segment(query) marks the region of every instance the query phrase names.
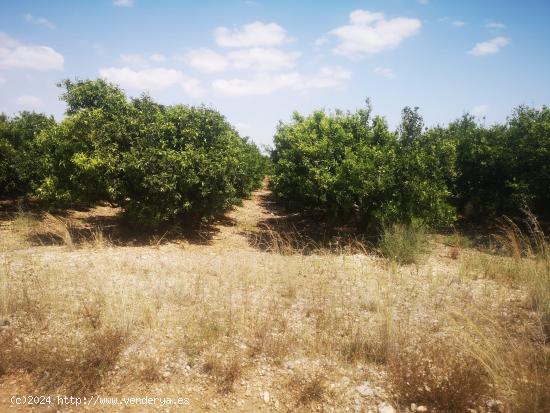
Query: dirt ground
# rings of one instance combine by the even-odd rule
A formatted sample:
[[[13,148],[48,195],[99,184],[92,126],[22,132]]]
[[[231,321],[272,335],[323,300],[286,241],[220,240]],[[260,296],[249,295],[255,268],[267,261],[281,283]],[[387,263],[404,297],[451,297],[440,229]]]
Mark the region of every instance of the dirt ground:
[[[2,247],[0,257],[7,279],[29,273],[34,279],[28,290],[5,289],[3,311],[3,330],[17,331],[21,355],[36,342],[45,344],[35,351],[37,359],[47,360],[49,368],[41,368],[41,362],[26,361],[32,368],[11,369],[0,377],[0,412],[98,411],[102,412],[193,411],[257,412],[262,411],[318,411],[385,412],[425,409],[421,403],[404,402],[389,377],[389,352],[404,340],[411,345],[433,339],[466,342],[469,336],[463,327],[481,312],[490,313],[515,334],[534,336],[538,335],[536,314],[528,303],[525,291],[487,278],[469,276],[478,269],[470,263],[481,254],[470,247],[459,248],[431,239],[429,252],[419,264],[400,266],[376,255],[373,250],[336,236],[337,247],[314,249],[325,241],[311,237],[305,243],[287,230],[300,231],[300,223],[281,213],[267,190],[261,190],[213,224],[199,230],[191,236],[161,232],[144,240],[139,233],[123,236],[111,231],[117,211],[107,205],[90,211],[76,211],[42,226],[41,230],[29,230],[37,223],[20,222],[11,215],[1,221]],[[54,357],[69,358],[87,351],[82,336],[107,328],[124,331],[125,343],[120,353],[86,394],[73,386],[80,378],[73,367],[58,367]],[[91,405],[21,406],[9,402],[13,396],[56,395],[79,397]],[[154,405],[126,405],[121,398],[159,398]],[[497,411],[499,401],[490,396],[481,398],[483,407],[475,411]],[[182,398],[180,406],[161,405],[161,401]],[[118,398],[118,405],[104,404],[107,397]],[[100,227],[105,235],[92,231]],[[9,299],[24,290],[25,294]]]

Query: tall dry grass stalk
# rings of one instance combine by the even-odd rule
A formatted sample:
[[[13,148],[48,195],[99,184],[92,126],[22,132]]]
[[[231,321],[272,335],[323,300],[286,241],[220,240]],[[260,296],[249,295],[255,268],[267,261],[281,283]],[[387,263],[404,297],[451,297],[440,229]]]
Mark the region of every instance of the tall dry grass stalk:
[[[510,219],[506,219],[502,227],[502,232],[500,239],[513,258],[516,270],[511,274],[513,278],[527,286],[532,303],[541,315],[542,323],[547,339],[550,340],[550,243],[541,228],[536,218],[530,211],[526,211],[525,229],[522,231],[518,225]]]
[[[60,243],[70,248],[75,246],[71,232],[72,224],[70,220],[55,216],[49,213],[45,213],[43,217],[39,222],[39,224],[34,227],[34,231],[30,234],[36,239],[43,243]]]
[[[252,245],[259,249],[269,252],[285,255],[302,254],[302,255],[335,253],[340,254],[361,253],[366,254],[371,250],[370,246],[362,239],[356,235],[348,234],[343,234],[335,237],[331,237],[325,234],[309,234],[302,231],[295,227],[286,228],[282,229],[265,223],[258,229],[249,230]]]
[[[550,404],[550,350],[542,337],[529,337],[512,332],[492,315],[478,314],[471,318],[466,317],[462,314],[457,314],[457,328],[461,351],[465,352],[478,363],[487,376],[492,387],[492,396],[501,400],[506,411],[515,412],[545,412]]]

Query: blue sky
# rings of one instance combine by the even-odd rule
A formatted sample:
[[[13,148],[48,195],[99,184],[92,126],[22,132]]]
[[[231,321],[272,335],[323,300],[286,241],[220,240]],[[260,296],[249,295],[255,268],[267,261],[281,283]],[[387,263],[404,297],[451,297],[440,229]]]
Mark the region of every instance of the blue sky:
[[[427,124],[447,123],[467,111],[484,118],[487,124],[503,121],[515,106],[522,104],[538,106],[550,103],[550,0],[475,0],[453,1],[434,0],[338,1],[182,1],[110,0],[80,1],[0,0],[0,111],[10,114],[27,109],[53,114],[61,120],[65,106],[58,99],[60,91],[54,84],[64,78],[106,78],[121,85],[128,95],[135,96],[146,90],[161,103],[206,104],[220,110],[244,134],[261,144],[269,144],[279,120],[288,120],[294,110],[307,113],[319,108],[355,109],[362,106],[366,97],[371,97],[375,113],[386,116],[392,128],[398,123],[402,106],[419,106]]]

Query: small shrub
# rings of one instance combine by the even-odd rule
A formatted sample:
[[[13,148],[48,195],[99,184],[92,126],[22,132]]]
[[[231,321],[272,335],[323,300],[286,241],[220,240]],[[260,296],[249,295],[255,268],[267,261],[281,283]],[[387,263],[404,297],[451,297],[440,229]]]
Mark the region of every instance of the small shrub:
[[[134,367],[133,372],[140,380],[144,382],[151,383],[159,382],[162,378],[160,368],[160,362],[159,358],[151,355],[140,357],[135,363]]]
[[[383,256],[400,264],[407,264],[418,263],[421,255],[426,249],[428,239],[424,230],[420,227],[412,225],[395,224],[384,228],[378,246]]]
[[[472,240],[466,236],[458,233],[457,231],[452,234],[446,236],[443,242],[446,245],[453,248],[457,248],[461,249],[472,248],[473,244]]]
[[[393,354],[388,363],[388,374],[393,387],[398,395],[399,401],[405,405],[412,403],[422,404],[438,411],[451,412],[466,411],[470,408],[475,408],[480,402],[482,398],[490,392],[489,381],[480,362],[466,353],[458,351],[449,343],[432,343],[424,341],[412,347],[404,348]]]
[[[188,323],[186,333],[181,343],[184,351],[192,363],[199,357],[204,350],[213,346],[223,334],[222,326],[217,320],[199,319],[197,320],[193,320]]]
[[[215,380],[221,393],[225,393],[232,392],[234,383],[243,375],[243,367],[241,363],[239,355],[229,354],[225,354],[223,355],[210,353],[212,354],[208,354],[202,366],[202,371],[208,374]]]
[[[13,357],[14,357],[15,340],[15,336],[12,330],[2,326],[0,329],[0,377],[8,372],[10,368],[14,365]]]
[[[12,346],[9,352],[1,355],[4,370],[11,369],[23,369],[35,373],[39,384],[45,389],[57,389],[61,388],[76,393],[94,390],[101,382],[107,372],[113,368],[125,346],[127,342],[127,336],[114,329],[107,328],[94,331],[81,337],[59,337],[52,335],[44,339],[33,339],[32,341],[24,342],[13,340],[16,345]]]
[[[325,375],[318,371],[313,372],[308,374],[303,372],[292,375],[287,384],[288,388],[294,396],[296,405],[302,407],[306,407],[316,403],[322,403],[328,392],[327,379]]]

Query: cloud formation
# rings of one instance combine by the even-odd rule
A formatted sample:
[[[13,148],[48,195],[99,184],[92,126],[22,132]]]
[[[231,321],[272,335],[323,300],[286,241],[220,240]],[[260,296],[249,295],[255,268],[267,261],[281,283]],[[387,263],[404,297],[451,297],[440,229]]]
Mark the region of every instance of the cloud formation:
[[[163,54],[157,53],[150,54],[132,53],[125,54],[121,54],[119,58],[120,63],[125,66],[145,68],[153,66],[154,64],[163,63],[169,60]]]
[[[298,90],[332,88],[343,85],[344,81],[351,77],[351,72],[345,69],[338,67],[323,67],[316,73],[309,76],[305,76],[297,72],[275,74],[267,73],[257,73],[254,77],[246,79],[239,78],[229,79],[221,79],[215,80],[212,84],[213,90],[222,95],[234,97],[256,95],[266,95],[282,89]]]
[[[64,62],[63,56],[50,47],[43,46],[25,45],[4,33],[0,32],[0,69],[29,69],[42,71],[51,70],[62,70]]]
[[[457,28],[461,28],[467,25],[468,24],[464,21],[460,20],[452,20],[448,17],[443,17],[439,19],[440,22],[445,23]]]
[[[286,52],[282,50],[274,48],[261,48],[257,47],[248,49],[240,49],[223,54],[207,48],[203,48],[192,50],[183,57],[176,60],[181,60],[198,70],[205,73],[219,73],[229,69],[236,69],[258,71],[275,71],[293,68],[301,54],[298,52]]]
[[[183,72],[175,69],[160,68],[132,69],[128,67],[118,68],[114,67],[100,69],[99,73],[101,77],[128,89],[156,91],[163,90],[173,87],[178,87],[184,90],[184,92],[191,96],[201,96],[204,92],[200,85],[200,80],[186,76]]]
[[[503,48],[508,45],[510,41],[508,38],[501,36],[492,39],[488,41],[484,42],[477,43],[468,53],[477,56],[482,56],[495,54],[499,52]]]
[[[228,57],[233,67],[237,69],[244,69],[260,71],[275,71],[283,69],[288,69],[294,67],[297,59],[300,57],[301,53],[297,52],[285,52],[279,49],[267,48],[253,48],[251,49],[239,50],[228,53]]]
[[[51,30],[55,30],[56,26],[48,20],[46,18],[34,16],[30,14],[25,14],[23,17],[26,22],[32,24],[39,25],[47,28]]]
[[[192,50],[183,57],[177,59],[187,62],[189,65],[198,70],[205,73],[217,73],[225,71],[229,64],[228,59],[222,54],[206,48],[202,48],[198,49]]]
[[[139,90],[159,90],[177,86],[181,87],[190,95],[199,96],[206,91],[201,88],[199,80],[188,76],[179,70],[159,66],[152,63],[171,62],[182,62],[205,74],[217,74],[228,71],[241,72],[236,75],[212,80],[209,90],[219,95],[228,96],[241,96],[266,95],[282,89],[297,91],[341,87],[351,76],[351,72],[340,67],[328,66],[321,67],[316,73],[305,75],[300,71],[294,70],[301,55],[299,51],[286,51],[279,47],[289,41],[286,30],[276,23],[253,22],[231,30],[221,27],[217,28],[214,33],[215,39],[219,46],[228,49],[215,50],[208,48],[197,48],[180,55],[174,55],[168,60],[164,55],[124,54],[120,56],[121,67],[108,67],[100,70],[101,76],[124,87]]]
[[[291,88],[299,82],[300,76],[297,72],[292,73],[276,74],[277,75],[263,73],[247,79],[236,78],[232,79],[221,79],[215,80],[212,84],[214,91],[221,95],[234,97],[256,95],[266,95],[284,88]]]
[[[407,38],[418,34],[422,26],[420,20],[411,18],[399,17],[387,20],[383,13],[364,10],[355,10],[349,15],[350,24],[335,29],[329,32],[340,40],[340,44],[333,50],[334,53],[350,57],[359,57],[368,54],[373,54],[397,47],[401,42]]]
[[[229,29],[225,27],[219,27],[214,30],[214,36],[217,44],[222,47],[231,48],[269,47],[277,47],[291,40],[287,36],[285,29],[276,23],[264,23],[256,20],[255,22],[243,25],[235,29]]]

